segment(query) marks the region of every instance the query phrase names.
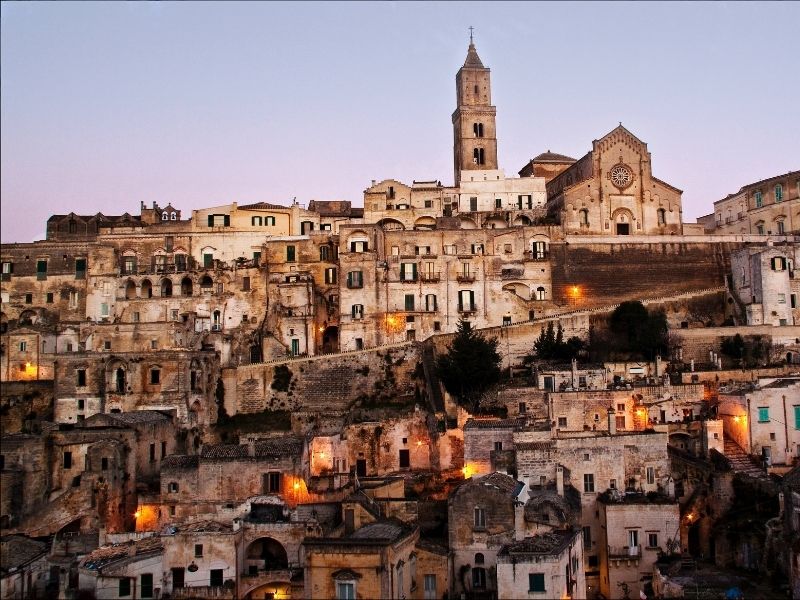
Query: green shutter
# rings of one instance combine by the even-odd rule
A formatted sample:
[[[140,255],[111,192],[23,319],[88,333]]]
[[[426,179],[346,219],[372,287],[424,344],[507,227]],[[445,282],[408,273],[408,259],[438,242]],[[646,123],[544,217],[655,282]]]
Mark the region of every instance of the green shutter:
[[[417,279],[417,265],[416,263],[412,263],[412,278],[415,282]]]
[[[796,430],[800,430],[800,406],[794,406],[794,417],[795,425],[794,425]]]

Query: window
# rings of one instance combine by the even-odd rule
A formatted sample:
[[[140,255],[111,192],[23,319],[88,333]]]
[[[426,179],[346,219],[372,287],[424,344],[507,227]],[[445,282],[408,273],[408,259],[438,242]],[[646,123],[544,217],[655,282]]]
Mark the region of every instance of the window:
[[[584,474],[584,482],[583,486],[586,493],[590,493],[595,491],[594,484],[594,474]]]
[[[502,199],[498,198],[496,198],[495,201],[495,208],[497,209],[501,209],[502,207]]]
[[[482,123],[474,123],[473,126],[473,132],[476,138],[477,137],[484,137],[484,128]]]
[[[565,417],[558,417],[558,427],[563,428],[567,426],[567,418]]]
[[[261,216],[252,216],[251,219],[251,226],[261,226],[263,221]]]
[[[355,591],[355,582],[351,581],[345,582],[338,581],[336,585],[336,596],[337,600],[355,600],[356,596]]]
[[[458,308],[459,312],[471,312],[475,311],[474,298],[474,291],[470,290],[460,290],[458,293]]]
[[[351,314],[353,319],[362,319],[364,314],[364,309],[363,305],[359,304],[352,305]]]
[[[610,479],[609,486],[610,489],[617,489],[617,481],[615,478],[611,478],[613,479]]]
[[[321,246],[319,250],[320,252],[320,261],[329,261],[330,259],[331,252],[330,251],[330,247],[328,246]]]
[[[167,450],[167,443],[164,441],[162,441],[161,444],[161,458],[163,458],[166,456]]]
[[[780,304],[785,304],[786,302],[786,297],[785,293],[781,293],[777,294],[777,303]]]
[[[109,307],[108,303],[101,303],[101,312],[100,310],[101,317],[108,317],[109,315]]]
[[[583,544],[585,549],[590,547],[592,543],[591,526],[585,526],[582,528],[583,540]]]
[[[47,293],[46,296],[46,303],[53,303],[54,301],[54,294],[52,293]]]
[[[242,282],[242,290],[245,291],[249,291],[251,288],[251,281],[249,276],[244,276]]]
[[[432,208],[433,206],[433,200],[425,200],[424,203],[424,208]]]
[[[774,189],[775,202],[777,203],[782,201],[783,199],[782,186],[783,185],[777,184]]]
[[[131,582],[129,578],[121,578],[118,583],[118,596],[122,597],[131,596]]]
[[[647,536],[648,540],[647,544],[649,548],[657,548],[659,544],[658,543],[658,533],[648,533]]]
[[[195,544],[194,549],[194,557],[199,558],[203,557],[203,544]]]
[[[79,387],[85,387],[86,385],[86,370],[84,369],[79,369],[76,371],[77,377],[77,381],[76,385]]]
[[[534,241],[531,246],[532,254],[532,258],[540,260],[546,258],[547,247],[546,242],[542,241]]]
[[[223,569],[210,569],[210,587],[219,587],[223,586]]]
[[[425,574],[424,577],[424,596],[425,600],[433,600],[437,598],[436,587],[436,575],[432,574]]]
[[[471,253],[474,255],[483,255],[484,253],[484,245],[482,244],[472,244],[471,247]]]
[[[428,312],[435,312],[437,309],[437,300],[435,294],[427,294],[425,297],[425,310]]]
[[[86,274],[87,266],[87,260],[84,258],[79,258],[75,260],[75,279],[84,279]]]
[[[431,253],[431,246],[415,246],[415,254],[418,255],[430,255]]]
[[[209,214],[207,218],[209,227],[226,227],[230,226],[230,216],[221,214]]]
[[[399,449],[399,468],[410,468],[410,453],[408,449]]]
[[[13,274],[13,262],[2,262],[2,280],[6,281],[11,279],[11,275]]]
[[[149,461],[151,462],[155,462],[156,460],[156,447],[155,443],[151,443],[149,446]]]
[[[70,451],[64,451],[63,454],[63,467],[64,469],[68,469],[72,468],[72,452]]]
[[[623,415],[619,416],[615,416],[615,425],[616,429],[621,430],[627,429],[626,428],[626,417]]]
[[[445,245],[444,248],[444,254],[449,255],[453,255],[457,254],[457,246],[455,245]]]
[[[657,210],[657,215],[658,225],[662,226],[666,224],[666,213],[665,209],[661,208]]]
[[[37,260],[37,279],[46,279],[47,275],[47,260],[43,259],[39,259],[41,260]]]
[[[477,210],[477,202],[478,198],[476,197],[470,197],[469,201],[470,205],[470,211],[472,212],[476,212]]]
[[[433,327],[434,325],[434,331],[441,331],[441,322],[439,321],[434,321]]]
[[[31,293],[26,293],[25,296],[25,303],[28,304],[32,304],[33,294]]]
[[[144,573],[140,575],[140,598],[153,598],[153,575],[149,573]]]
[[[417,263],[401,263],[400,268],[401,281],[406,281],[413,282],[417,280]]]
[[[368,242],[365,240],[350,241],[350,252],[357,253],[362,253],[368,251]]]
[[[177,493],[179,490],[179,484],[176,482],[170,482],[168,485],[168,492],[173,493]]]
[[[281,489],[281,472],[270,472],[265,474],[264,475],[264,493],[280,493]]]
[[[27,350],[27,341],[22,341],[20,342],[19,343],[19,351],[22,352],[26,352]]]
[[[325,268],[325,274],[324,276],[326,284],[334,284],[338,281],[337,273],[337,269],[333,267]]]
[[[296,247],[293,245],[288,245],[286,248],[286,261],[289,262],[295,262],[296,258]]]
[[[355,338],[354,343],[355,341],[355,349],[358,350],[362,350],[364,347],[363,338]]]
[[[628,530],[629,544],[629,548],[632,549],[637,548],[639,544],[638,530]]]
[[[153,385],[159,385],[160,383],[160,369],[158,368],[152,368],[150,371],[150,384]]]
[[[474,510],[474,528],[486,528],[485,510],[483,508],[475,507]]]
[[[77,403],[79,412],[80,411],[83,411],[85,407],[85,400],[83,399],[78,399],[78,403]]]
[[[404,307],[406,311],[413,311],[415,303],[415,298],[414,294],[405,294],[404,299]]]
[[[770,421],[769,412],[769,407],[758,407],[758,423],[765,423]]]
[[[485,568],[481,567],[476,567],[472,569],[473,589],[484,589],[486,586],[486,572]]]
[[[646,478],[647,484],[652,485],[655,483],[655,472],[654,467],[650,466],[649,466],[647,467],[646,468]]]
[[[777,233],[781,235],[785,233],[785,225],[783,220],[780,220],[776,222],[777,229]]]
[[[546,298],[546,291],[544,287],[540,286],[535,289],[536,290],[534,294],[534,299],[538,301],[544,301]]]
[[[773,271],[782,271],[786,269],[786,259],[783,257],[773,257],[771,260],[771,267]]]
[[[756,227],[757,233],[760,235],[764,235],[765,232],[763,224],[757,224]]]
[[[756,190],[754,195],[755,201],[755,207],[758,208],[762,207],[763,203],[763,199],[761,190]]]
[[[347,280],[347,287],[350,289],[359,289],[363,287],[363,275],[362,271],[352,271],[348,273]]]
[[[104,341],[104,350],[111,350],[112,346],[111,341]]]
[[[521,414],[525,414],[527,411],[526,403],[524,402],[520,402],[519,405],[519,413]]]
[[[529,592],[545,592],[545,577],[543,573],[529,573]]]
[[[588,226],[589,224],[589,214],[587,209],[581,209],[579,212],[579,224],[582,226]]]
[[[264,219],[264,225],[267,226],[275,226],[276,224],[276,218],[273,216],[265,216]]]
[[[587,387],[587,380],[586,376],[579,376],[579,382],[578,380],[579,387],[583,388]]]

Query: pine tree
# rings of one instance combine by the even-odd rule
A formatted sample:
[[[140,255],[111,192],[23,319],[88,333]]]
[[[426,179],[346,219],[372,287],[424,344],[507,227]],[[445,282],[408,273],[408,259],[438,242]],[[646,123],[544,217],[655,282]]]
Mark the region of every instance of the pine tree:
[[[448,393],[462,406],[474,414],[484,393],[499,381],[501,372],[500,367],[501,358],[498,352],[498,338],[485,339],[480,333],[473,330],[470,323],[461,319],[458,324],[457,332],[446,354],[439,357],[437,361],[437,373]]]

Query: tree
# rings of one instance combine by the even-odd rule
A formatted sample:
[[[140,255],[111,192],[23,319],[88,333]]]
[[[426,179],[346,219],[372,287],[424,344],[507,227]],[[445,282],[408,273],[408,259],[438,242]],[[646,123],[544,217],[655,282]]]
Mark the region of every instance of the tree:
[[[525,362],[529,363],[534,361],[534,359],[543,360],[560,360],[560,361],[576,359],[584,351],[586,346],[583,340],[576,336],[571,337],[564,342],[564,335],[563,328],[559,322],[557,329],[554,328],[553,321],[547,323],[547,327],[542,329],[539,336],[534,343],[533,352],[525,357]]]
[[[668,350],[668,326],[666,316],[663,311],[649,312],[640,301],[627,301],[620,304],[612,313],[609,323],[609,327],[612,334],[615,348],[618,352],[637,354],[652,359],[658,354],[666,354]]]
[[[481,397],[490,388],[499,381],[501,372],[500,368],[501,358],[498,352],[498,338],[485,339],[480,333],[473,330],[470,323],[462,319],[458,322],[457,332],[446,354],[439,357],[436,364],[437,374],[448,393],[452,395],[459,404],[471,412],[475,412]]]

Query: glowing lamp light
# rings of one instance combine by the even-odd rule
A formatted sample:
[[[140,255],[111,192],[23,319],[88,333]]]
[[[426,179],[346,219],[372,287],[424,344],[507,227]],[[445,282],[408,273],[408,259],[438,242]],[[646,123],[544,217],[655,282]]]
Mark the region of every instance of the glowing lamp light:
[[[416,444],[418,447],[423,445],[423,442],[421,441],[417,441]]]
[[[296,491],[300,489],[300,483],[297,481],[295,481],[293,485],[293,489]]]
[[[318,330],[320,333],[324,332],[325,328],[322,326],[321,325],[318,329]]]
[[[141,511],[138,510],[133,514],[134,518],[138,519],[141,515]]]
[[[32,366],[30,362],[26,362],[25,365],[26,370],[27,370],[31,369],[31,365]]]

